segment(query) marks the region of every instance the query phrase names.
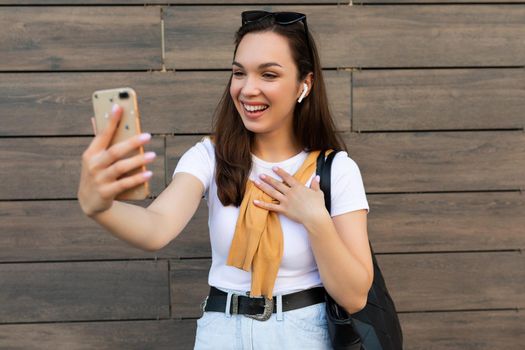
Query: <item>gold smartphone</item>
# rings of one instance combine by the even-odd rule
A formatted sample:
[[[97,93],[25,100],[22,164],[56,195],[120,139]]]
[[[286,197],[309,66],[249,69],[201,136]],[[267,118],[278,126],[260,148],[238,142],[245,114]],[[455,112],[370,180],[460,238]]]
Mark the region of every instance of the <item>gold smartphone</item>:
[[[136,91],[129,87],[119,88],[95,91],[92,96],[95,119],[96,131],[98,133],[102,132],[108,125],[111,114],[112,106],[117,103],[123,110],[121,118],[109,146],[111,146],[141,133],[140,117],[138,108]],[[150,194],[149,183],[147,181],[137,186],[124,191],[117,195],[114,199],[123,200],[143,200]],[[119,179],[125,177],[146,171],[145,164],[122,175]],[[141,146],[127,154],[124,158],[128,158],[140,154],[144,154],[144,148]]]

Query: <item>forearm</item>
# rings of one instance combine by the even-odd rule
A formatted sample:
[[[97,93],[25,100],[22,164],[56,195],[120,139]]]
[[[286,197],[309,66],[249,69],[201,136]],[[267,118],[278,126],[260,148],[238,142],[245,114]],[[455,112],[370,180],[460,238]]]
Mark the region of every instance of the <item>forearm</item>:
[[[111,207],[107,210],[90,217],[95,221],[105,228],[115,236],[140,249],[150,251],[158,250],[160,246],[159,241],[160,240],[158,227],[161,219],[159,214],[145,208],[119,201],[114,201]]]
[[[328,292],[337,302],[351,313],[358,311],[363,307],[366,302],[369,286],[369,276],[364,266],[351,253],[347,248],[337,232],[332,220],[328,213],[305,225],[308,232],[311,245],[323,283]]]

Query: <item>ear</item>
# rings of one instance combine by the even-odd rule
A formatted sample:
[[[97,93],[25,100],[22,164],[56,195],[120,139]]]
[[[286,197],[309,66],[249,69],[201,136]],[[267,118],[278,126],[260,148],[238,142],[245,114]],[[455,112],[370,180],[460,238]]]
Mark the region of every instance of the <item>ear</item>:
[[[305,79],[300,82],[298,91],[297,98],[303,93],[303,89],[304,89],[303,83],[307,84],[308,90],[305,96],[305,97],[309,95],[312,89],[313,81],[313,73],[311,72],[309,73],[308,73]]]

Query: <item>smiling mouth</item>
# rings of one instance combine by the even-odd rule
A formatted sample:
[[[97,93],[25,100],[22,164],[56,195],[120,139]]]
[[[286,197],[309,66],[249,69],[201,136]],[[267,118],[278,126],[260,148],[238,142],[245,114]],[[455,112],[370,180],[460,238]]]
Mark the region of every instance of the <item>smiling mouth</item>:
[[[252,113],[258,112],[266,110],[269,106],[267,105],[258,105],[254,106],[250,105],[247,105],[241,102],[242,105],[245,110]]]

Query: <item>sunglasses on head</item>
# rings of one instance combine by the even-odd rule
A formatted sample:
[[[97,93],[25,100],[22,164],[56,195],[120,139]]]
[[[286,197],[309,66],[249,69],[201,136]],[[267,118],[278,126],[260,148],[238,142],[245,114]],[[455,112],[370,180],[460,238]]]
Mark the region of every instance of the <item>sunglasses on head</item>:
[[[292,12],[271,12],[255,10],[250,11],[246,11],[242,12],[241,16],[242,20],[242,26],[251,23],[258,22],[264,19],[269,17],[273,17],[276,23],[280,25],[289,25],[298,22],[303,22],[305,36],[310,56],[313,62],[312,52],[308,35],[308,30],[306,18],[306,15],[302,13]]]

